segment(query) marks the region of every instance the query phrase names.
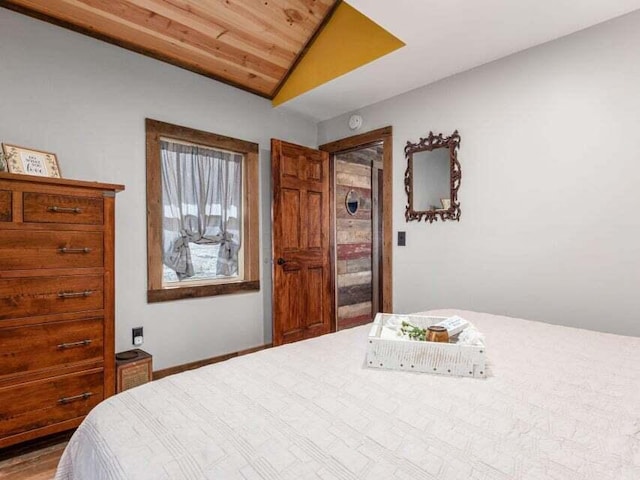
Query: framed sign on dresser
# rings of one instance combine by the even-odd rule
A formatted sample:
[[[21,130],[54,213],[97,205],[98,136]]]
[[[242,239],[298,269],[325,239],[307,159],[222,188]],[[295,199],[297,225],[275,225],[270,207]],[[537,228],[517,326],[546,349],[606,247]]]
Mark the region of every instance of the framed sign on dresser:
[[[114,394],[115,384],[114,340],[114,218],[115,194],[125,188],[121,185],[0,173],[0,448],[27,440],[76,427],[90,410],[105,398]]]

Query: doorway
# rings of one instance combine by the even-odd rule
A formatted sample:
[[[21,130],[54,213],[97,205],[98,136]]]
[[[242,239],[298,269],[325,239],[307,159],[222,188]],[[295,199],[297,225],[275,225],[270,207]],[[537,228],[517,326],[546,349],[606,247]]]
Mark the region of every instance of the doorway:
[[[381,199],[383,192],[383,146],[380,142],[373,145],[335,154],[333,161],[334,168],[335,216],[335,243],[336,247],[335,270],[336,300],[336,331],[369,323],[380,310],[380,273],[382,234],[381,223]]]
[[[351,137],[320,146],[319,149],[330,153],[332,216],[332,250],[335,297],[333,331],[370,323],[377,312],[392,312],[392,132],[391,126],[381,129]]]
[[[298,341],[370,321],[376,312],[392,312],[392,127],[377,130],[323,145],[317,150],[272,139],[272,279],[273,345]],[[369,232],[368,261],[354,256],[358,248],[346,242],[344,247],[337,243],[337,204],[358,203],[347,207],[354,211],[353,216],[364,215],[365,208],[359,213],[360,205],[369,207]],[[377,154],[363,177],[369,176],[368,187],[352,194],[350,203],[345,195],[337,200],[336,168],[341,158],[357,157],[356,153],[366,151]],[[344,276],[355,272],[363,277],[370,276],[370,282],[355,283],[358,275]],[[368,234],[348,231],[343,236]],[[338,310],[342,306],[342,322],[338,322]],[[357,185],[352,181],[341,186],[352,187]],[[338,271],[344,275],[339,280]],[[350,162],[343,162],[346,169]],[[339,260],[346,260],[339,266]]]

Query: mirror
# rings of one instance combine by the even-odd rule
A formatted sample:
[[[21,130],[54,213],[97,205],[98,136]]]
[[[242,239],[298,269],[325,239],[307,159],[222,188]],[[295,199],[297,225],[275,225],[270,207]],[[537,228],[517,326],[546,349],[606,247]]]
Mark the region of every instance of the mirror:
[[[345,198],[345,203],[347,212],[352,216],[356,214],[358,210],[359,206],[359,197],[356,191],[350,189]]]
[[[405,217],[407,221],[415,220],[419,221],[423,220],[431,222],[439,220],[459,220],[461,211],[457,196],[461,178],[461,168],[457,158],[457,150],[461,141],[457,130],[450,136],[445,138],[442,134],[436,135],[430,132],[428,138],[421,138],[418,143],[407,142],[405,152],[408,164],[405,174],[405,190],[408,196],[408,204],[406,208]]]
[[[413,209],[419,211],[434,210],[444,209],[442,200],[450,201],[450,176],[449,153],[448,149],[441,148],[431,151],[423,151],[414,153],[412,157],[413,168],[412,170],[413,184],[420,187],[413,189]]]

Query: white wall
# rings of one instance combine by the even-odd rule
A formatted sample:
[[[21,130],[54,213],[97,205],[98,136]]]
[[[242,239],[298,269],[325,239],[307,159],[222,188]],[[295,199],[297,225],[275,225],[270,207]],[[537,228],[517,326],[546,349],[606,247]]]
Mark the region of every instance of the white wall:
[[[640,11],[360,110],[365,120],[362,132],[391,124],[394,130],[394,230],[407,230],[407,247],[394,247],[394,309],[407,312],[444,307],[471,309],[631,335],[640,335],[640,91]],[[402,183],[406,162],[403,155],[404,144],[427,134],[429,130],[449,134],[459,128],[462,139],[460,154],[463,174],[460,195],[462,215],[460,223],[428,224],[404,221],[405,196]],[[346,115],[319,124],[319,144],[349,136]]]
[[[262,244],[267,245],[270,234],[269,205],[269,140],[274,137],[306,145],[315,145],[317,132],[315,124],[300,117],[273,109],[268,101],[186,71],[0,8],[0,141],[57,152],[64,177],[126,184],[126,191],[117,196],[116,223],[116,330],[118,351],[131,348],[131,327],[144,326],[145,349],[154,354],[154,368],[163,368],[263,344],[271,339],[270,306],[270,266],[262,263],[263,287],[262,292],[153,304],[146,304],[145,117],[210,131],[260,144],[262,197]],[[270,250],[264,249],[263,256],[270,257]]]
[[[640,219],[640,191],[635,183],[640,176],[640,51],[640,12],[361,110],[366,122],[363,131],[391,124],[394,128],[394,230],[408,231],[408,247],[394,247],[394,298],[397,312],[440,307],[469,308],[640,336]],[[0,140],[57,152],[64,177],[126,184],[127,190],[117,197],[116,294],[117,350],[130,349],[131,327],[145,326],[145,349],[154,354],[155,368],[162,368],[259,345],[271,339],[270,265],[263,263],[261,292],[155,304],[146,304],[145,116],[260,143],[263,259],[270,257],[269,138],[274,137],[310,146],[350,135],[344,116],[316,126],[304,118],[273,109],[268,101],[157,61],[0,8]],[[415,141],[430,130],[449,133],[458,128],[462,135],[462,222],[429,225],[403,222],[405,199],[402,180],[406,164],[402,151],[406,140]]]

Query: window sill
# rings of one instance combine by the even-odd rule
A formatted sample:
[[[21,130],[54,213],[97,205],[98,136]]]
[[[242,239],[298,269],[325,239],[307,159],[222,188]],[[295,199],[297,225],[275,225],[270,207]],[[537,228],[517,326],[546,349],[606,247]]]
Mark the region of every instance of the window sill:
[[[253,281],[244,281],[227,283],[209,284],[204,284],[193,286],[170,287],[161,289],[152,290],[148,290],[147,295],[147,303],[153,303],[191,298],[197,298],[238,293],[243,293],[260,290],[260,280]]]

